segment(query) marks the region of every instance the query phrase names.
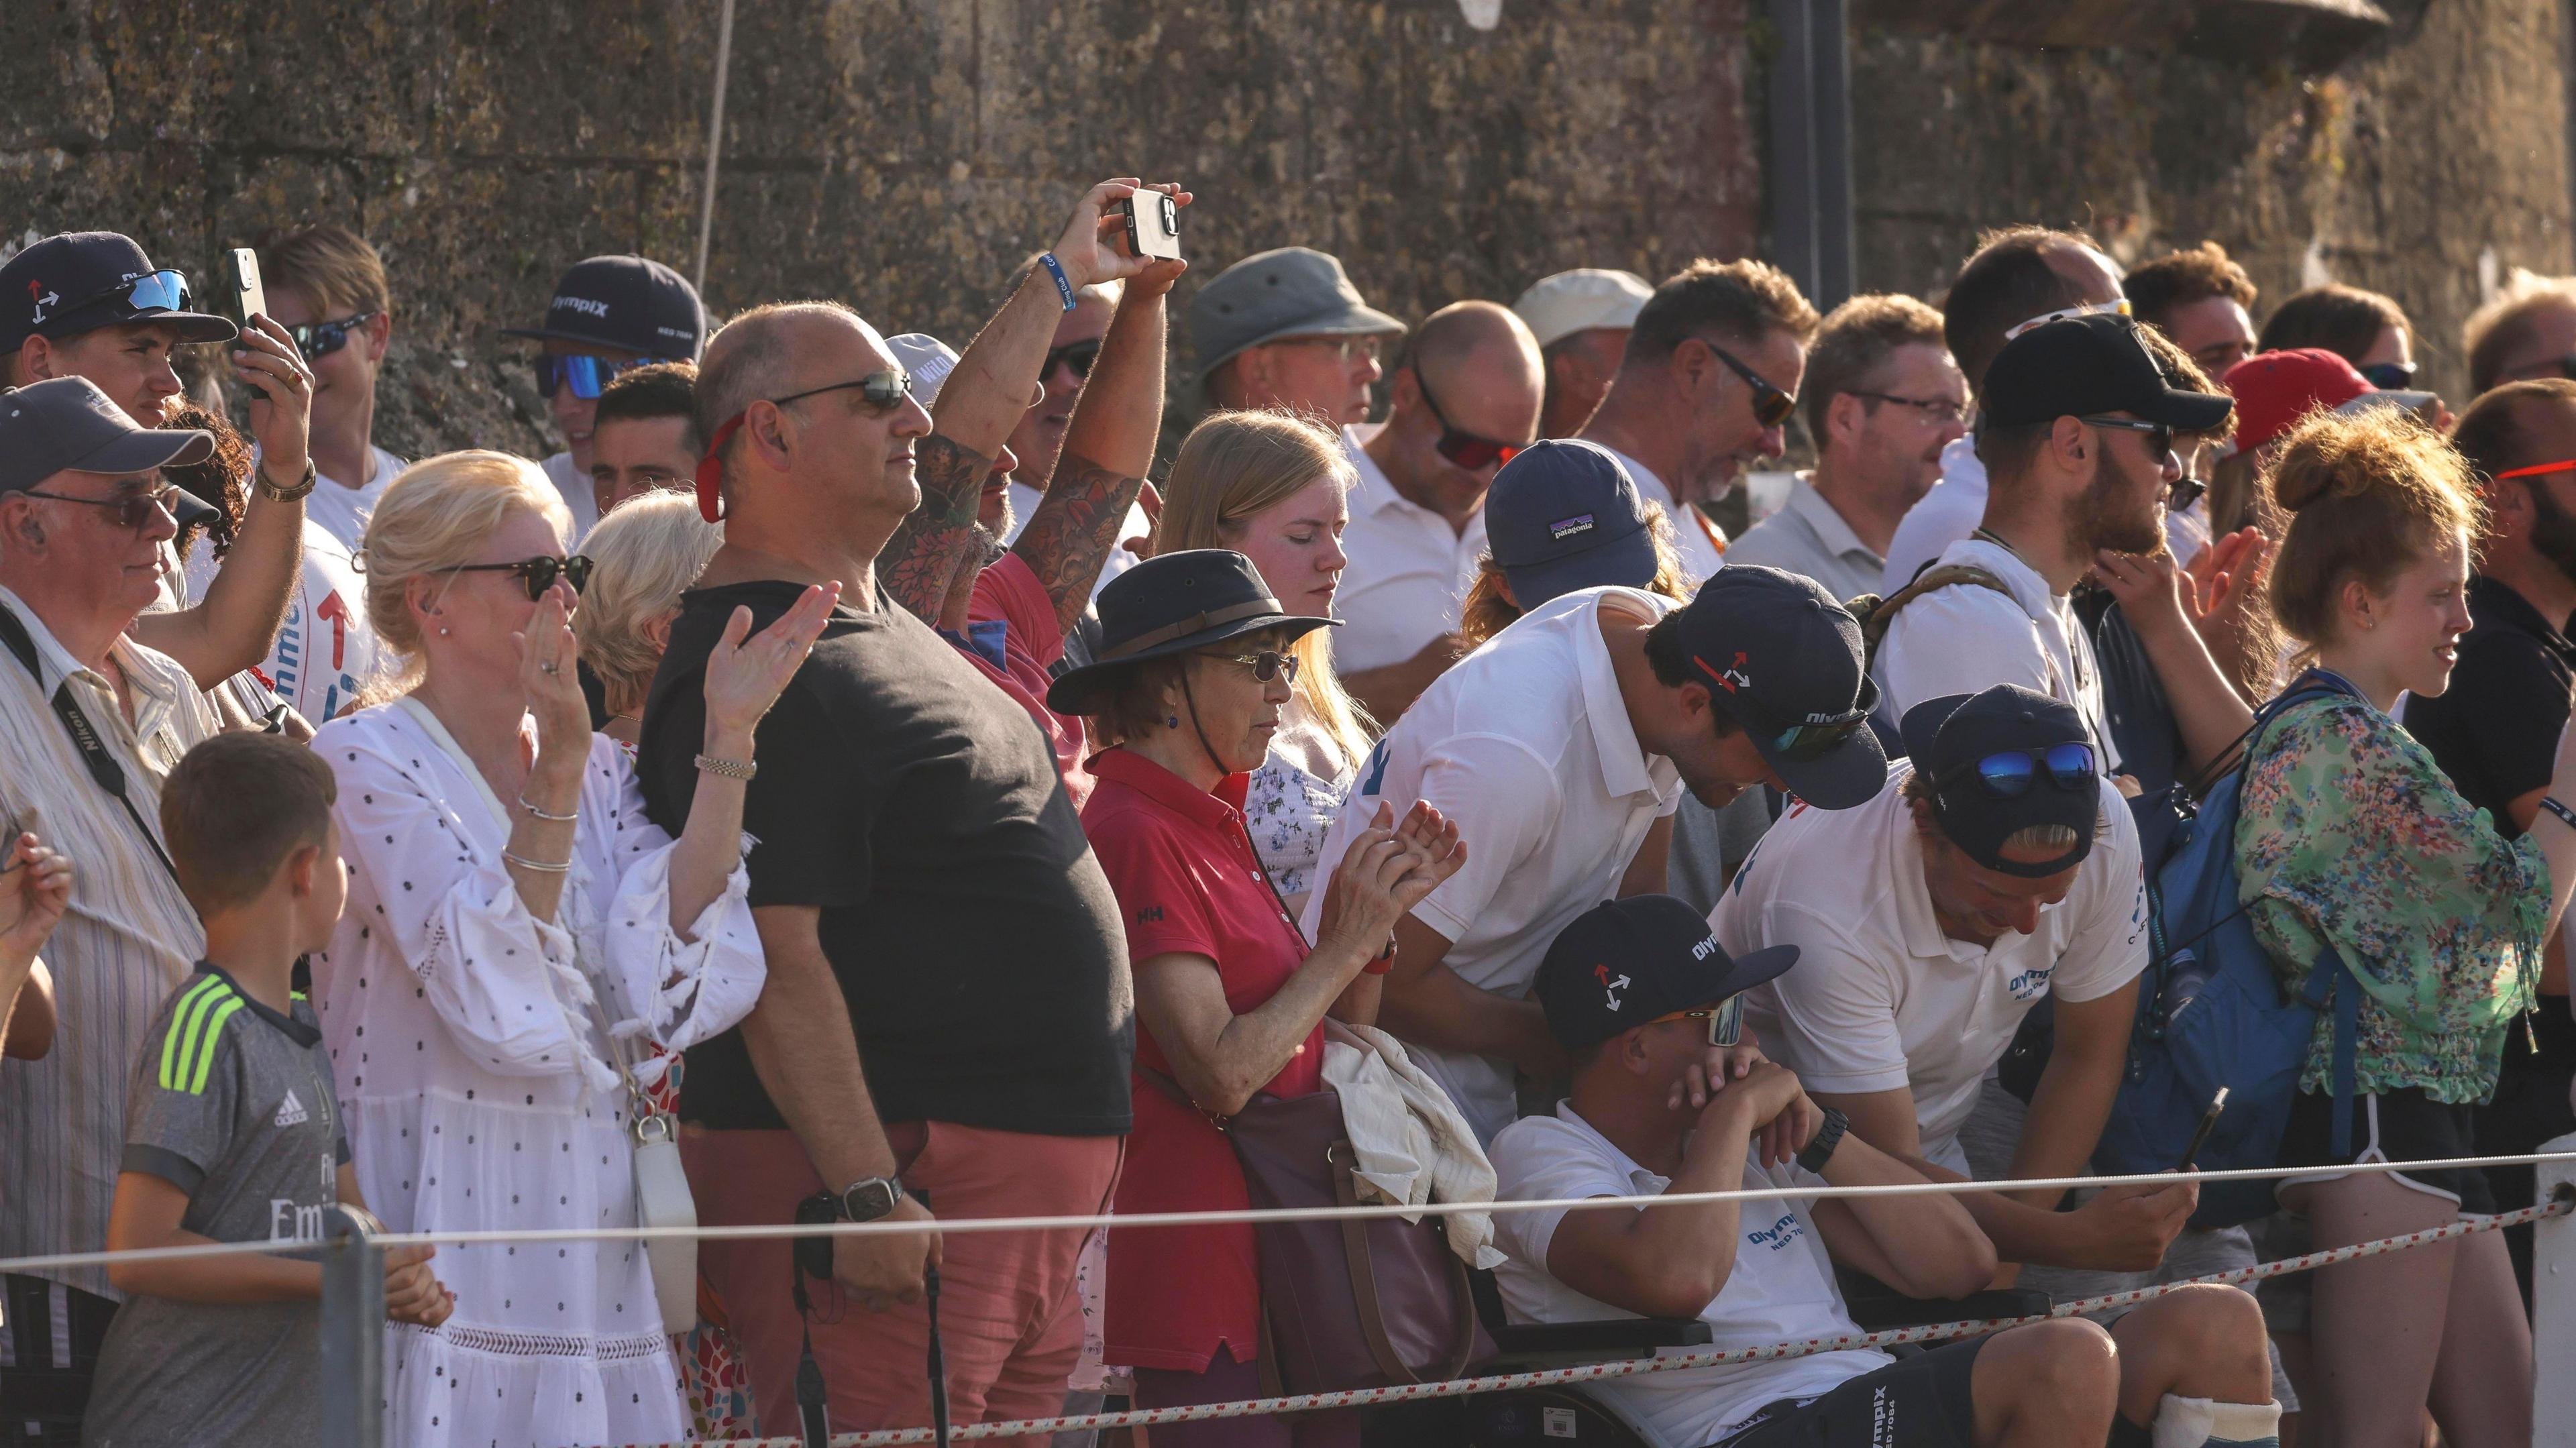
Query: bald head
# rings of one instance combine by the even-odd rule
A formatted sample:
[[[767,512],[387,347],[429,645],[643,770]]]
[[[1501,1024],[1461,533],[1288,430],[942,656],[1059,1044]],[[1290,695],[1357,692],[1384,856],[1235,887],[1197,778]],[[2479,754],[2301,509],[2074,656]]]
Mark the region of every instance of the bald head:
[[[1415,368],[1429,370],[1436,386],[1454,367],[1481,359],[1500,364],[1507,370],[1524,363],[1530,377],[1538,380],[1543,370],[1535,337],[1526,324],[1508,308],[1486,300],[1456,302],[1431,314],[1416,331],[1410,357]]]
[[[1521,447],[1536,438],[1544,395],[1544,369],[1534,334],[1510,309],[1488,301],[1465,301],[1437,310],[1414,332],[1406,363],[1392,385],[1389,421],[1368,450],[1400,495],[1461,525],[1474,512],[1500,463],[1498,454],[1467,468],[1439,450],[1445,435]]]
[[[878,353],[886,353],[881,336],[855,312],[835,301],[766,304],[742,313],[724,325],[709,342],[699,364],[694,393],[698,435],[711,441],[723,423],[743,413],[754,402],[796,392],[799,369],[813,358],[845,350],[852,333]]]

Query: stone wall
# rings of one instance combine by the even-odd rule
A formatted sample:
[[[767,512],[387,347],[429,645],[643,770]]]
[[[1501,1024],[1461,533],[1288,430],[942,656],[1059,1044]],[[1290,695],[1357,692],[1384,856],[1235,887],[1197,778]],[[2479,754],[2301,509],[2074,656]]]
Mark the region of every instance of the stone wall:
[[[838,296],[886,326],[966,340],[1016,262],[1051,239],[1075,196],[1100,176],[1136,171],[1190,182],[1189,252],[1217,262],[1294,241],[1335,249],[1375,303],[1408,317],[1460,296],[1510,296],[1538,274],[1577,263],[1666,270],[1695,255],[1751,250],[1760,224],[1746,0],[1508,0],[1498,26],[1480,30],[1449,0],[739,0],[708,300],[720,311],[783,296]],[[214,255],[270,225],[328,218],[358,227],[394,269],[400,338],[380,398],[379,441],[409,455],[470,444],[541,448],[544,413],[500,327],[536,317],[561,266],[596,251],[640,251],[688,269],[695,246],[718,0],[10,0],[0,88],[0,245],[75,226],[128,230],[160,261],[204,276]]]

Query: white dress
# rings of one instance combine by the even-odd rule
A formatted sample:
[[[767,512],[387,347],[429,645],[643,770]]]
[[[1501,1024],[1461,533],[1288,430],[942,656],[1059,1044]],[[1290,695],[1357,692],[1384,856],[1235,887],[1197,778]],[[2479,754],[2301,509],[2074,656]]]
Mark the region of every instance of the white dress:
[[[595,1021],[603,1012],[620,1031],[683,1048],[734,1025],[756,1001],[766,974],[739,867],[684,940],[669,929],[669,836],[648,821],[624,751],[594,735],[558,925],[531,917],[499,860],[511,822],[427,710],[406,699],[324,725],[313,744],[337,776],[336,814],[352,876],[347,910],[314,973],[314,993],[365,1199],[394,1232],[636,1226],[627,1102]],[[669,1441],[687,1436],[678,1378],[642,1245],[613,1241],[594,1246],[537,1244],[441,1247],[432,1268],[457,1297],[452,1317],[438,1330],[388,1325],[387,1440],[411,1448],[511,1448]]]

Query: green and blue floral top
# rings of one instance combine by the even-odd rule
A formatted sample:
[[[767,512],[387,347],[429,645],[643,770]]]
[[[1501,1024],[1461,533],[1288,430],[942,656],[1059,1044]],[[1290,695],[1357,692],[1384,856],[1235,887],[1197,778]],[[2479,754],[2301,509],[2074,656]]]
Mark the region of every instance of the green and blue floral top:
[[[2427,752],[2397,721],[2356,697],[2330,696],[2293,706],[2264,730],[2243,781],[2235,845],[2240,897],[2288,995],[2300,991],[2325,942],[2334,944],[2366,993],[2359,1014],[2356,1091],[2369,1095],[2420,1087],[2432,1100],[2453,1104],[2483,1102],[2494,1090],[2506,1028],[2533,1000],[2549,922],[2549,866],[2534,841],[2500,836],[2486,810],[2470,806]],[[2321,1012],[2300,1079],[2303,1092],[2332,1091],[2333,1012]]]

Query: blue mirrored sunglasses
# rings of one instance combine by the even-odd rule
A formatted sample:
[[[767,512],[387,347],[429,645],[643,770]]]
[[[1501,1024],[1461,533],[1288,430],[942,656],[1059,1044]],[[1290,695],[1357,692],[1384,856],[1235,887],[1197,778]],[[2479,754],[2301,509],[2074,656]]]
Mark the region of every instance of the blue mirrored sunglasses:
[[[288,329],[291,338],[303,357],[309,361],[332,354],[345,346],[350,332],[373,318],[377,313],[370,311],[356,314],[339,320],[297,326]]]
[[[2097,789],[2096,755],[2090,744],[2066,743],[2040,749],[2006,750],[1984,756],[1971,767],[1985,792],[1997,798],[2016,798],[2026,794],[2043,771],[2057,788],[2070,791]]]
[[[121,300],[131,309],[137,311],[193,311],[193,297],[183,273],[167,269],[137,277],[130,277],[80,300],[64,312],[77,311],[111,299]]]
[[[536,360],[537,386],[541,396],[551,399],[559,389],[569,386],[574,396],[584,400],[595,400],[607,384],[625,371],[649,364],[653,359],[614,360],[590,355],[555,356],[541,354]]]

